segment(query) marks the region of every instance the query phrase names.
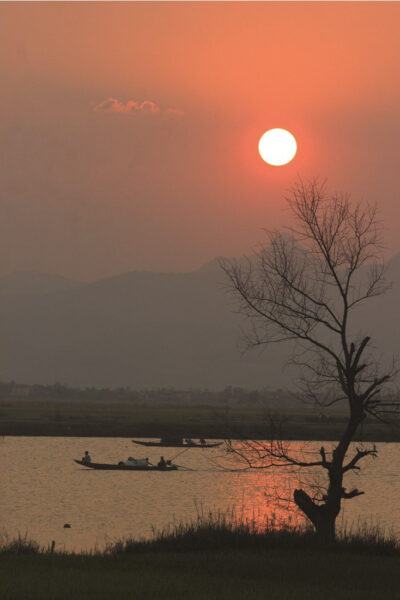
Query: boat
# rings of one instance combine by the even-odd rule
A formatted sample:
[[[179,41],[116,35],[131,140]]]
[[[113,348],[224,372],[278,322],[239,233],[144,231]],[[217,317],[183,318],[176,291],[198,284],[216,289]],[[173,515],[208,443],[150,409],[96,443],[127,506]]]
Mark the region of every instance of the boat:
[[[189,443],[186,442],[182,439],[162,439],[157,442],[152,441],[148,441],[132,440],[133,443],[144,446],[149,447],[163,447],[186,448],[214,448],[222,445],[223,442],[205,443],[203,444],[195,442]]]
[[[145,465],[128,465],[123,462],[117,464],[97,463],[89,462],[91,463],[84,462],[81,460],[74,459],[74,462],[82,466],[97,470],[113,470],[136,471],[175,471],[179,468],[175,465],[168,465],[164,468],[152,465],[143,466]]]

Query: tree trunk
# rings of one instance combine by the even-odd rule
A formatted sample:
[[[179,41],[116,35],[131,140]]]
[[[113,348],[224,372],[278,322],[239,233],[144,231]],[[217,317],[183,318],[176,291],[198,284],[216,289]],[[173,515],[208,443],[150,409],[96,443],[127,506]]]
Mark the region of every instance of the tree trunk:
[[[336,519],[340,509],[338,510],[334,510],[327,504],[321,505],[317,505],[304,490],[298,489],[294,491],[294,499],[296,504],[314,526],[316,535],[319,540],[324,543],[330,543],[335,541],[336,531]]]
[[[324,543],[330,543],[335,541],[336,533],[336,516],[333,514],[327,512],[323,512],[318,520],[314,524],[316,536],[318,540]]]

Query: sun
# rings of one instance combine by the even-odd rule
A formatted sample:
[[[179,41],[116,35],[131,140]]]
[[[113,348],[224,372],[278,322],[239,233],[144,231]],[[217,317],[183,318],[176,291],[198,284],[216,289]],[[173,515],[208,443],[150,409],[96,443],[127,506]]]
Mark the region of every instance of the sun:
[[[286,164],[293,160],[297,152],[297,143],[294,135],[287,130],[280,128],[275,128],[267,131],[262,135],[259,141],[258,147],[261,158],[270,165],[275,166],[281,166]]]

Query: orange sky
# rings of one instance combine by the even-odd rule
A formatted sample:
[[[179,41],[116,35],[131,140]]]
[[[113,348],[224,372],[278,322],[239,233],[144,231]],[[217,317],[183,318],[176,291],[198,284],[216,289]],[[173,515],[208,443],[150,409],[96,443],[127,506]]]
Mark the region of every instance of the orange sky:
[[[21,269],[48,271],[87,280],[133,269],[190,270],[218,255],[240,255],[261,238],[261,228],[281,225],[287,219],[281,198],[297,175],[326,177],[333,187],[346,189],[358,197],[379,201],[387,226],[387,240],[392,252],[399,251],[400,195],[397,183],[400,135],[400,7],[398,3],[89,3],[0,3],[0,74],[3,88],[0,97],[0,212],[0,273]],[[288,167],[270,168],[257,155],[258,136],[269,127],[287,127],[298,137],[299,155]]]

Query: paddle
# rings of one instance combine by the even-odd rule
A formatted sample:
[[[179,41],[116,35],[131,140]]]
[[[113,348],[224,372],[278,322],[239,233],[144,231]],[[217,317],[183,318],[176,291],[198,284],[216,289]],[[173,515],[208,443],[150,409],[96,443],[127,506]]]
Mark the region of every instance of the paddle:
[[[180,465],[179,465],[175,463],[174,463],[176,467],[178,467],[180,469],[187,471],[195,471],[195,469],[194,469]]]

